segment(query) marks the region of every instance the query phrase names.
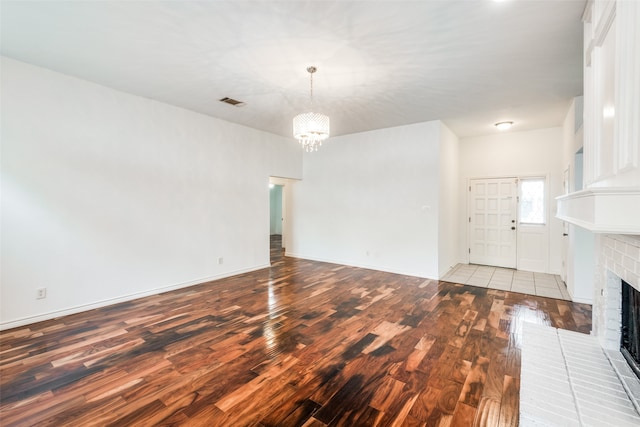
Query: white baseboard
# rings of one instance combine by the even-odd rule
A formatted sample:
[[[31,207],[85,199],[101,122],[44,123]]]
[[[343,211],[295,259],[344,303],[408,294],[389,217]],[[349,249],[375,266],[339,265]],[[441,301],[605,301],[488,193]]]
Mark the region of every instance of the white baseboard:
[[[345,260],[321,258],[302,254],[298,254],[285,251],[285,256],[294,258],[305,259],[313,261],[323,262],[354,267],[367,269],[402,275],[422,278],[436,280],[428,274],[423,272],[415,273],[417,272],[408,272],[383,266],[366,264]]]
[[[0,322],[0,330],[6,330],[60,317],[86,311],[136,299],[192,286],[241,274],[259,270],[270,267],[270,264],[257,266],[192,280],[162,287],[99,301],[36,315],[13,320]]]
[[[593,299],[587,298],[576,298],[572,297],[571,301],[577,303],[592,305],[593,305]]]

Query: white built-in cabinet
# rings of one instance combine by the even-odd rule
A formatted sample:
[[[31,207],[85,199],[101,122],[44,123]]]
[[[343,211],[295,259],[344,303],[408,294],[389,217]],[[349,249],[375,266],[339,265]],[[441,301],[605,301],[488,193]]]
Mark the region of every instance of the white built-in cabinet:
[[[636,0],[624,0],[620,1],[596,1],[589,3],[585,12],[585,65],[584,69],[585,85],[585,158],[586,164],[585,183],[587,187],[623,187],[640,185],[640,152],[638,148],[640,137],[639,129],[640,117],[640,3]]]
[[[584,148],[584,189],[558,198],[558,217],[564,220],[596,232],[631,234],[640,234],[640,0],[595,0],[587,3],[584,15],[584,122],[583,126]]]

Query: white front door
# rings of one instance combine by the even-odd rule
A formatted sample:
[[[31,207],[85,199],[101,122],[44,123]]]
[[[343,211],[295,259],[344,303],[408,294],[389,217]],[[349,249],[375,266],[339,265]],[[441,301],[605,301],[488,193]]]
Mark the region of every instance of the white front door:
[[[488,265],[510,268],[516,268],[517,260],[516,248],[517,193],[517,178],[506,178],[476,179],[470,180],[469,195],[469,263]]]

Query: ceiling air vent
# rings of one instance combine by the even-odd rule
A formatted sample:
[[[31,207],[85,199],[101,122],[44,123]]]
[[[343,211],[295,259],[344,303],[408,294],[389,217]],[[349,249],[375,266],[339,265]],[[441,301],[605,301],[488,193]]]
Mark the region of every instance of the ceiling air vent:
[[[245,103],[241,101],[236,100],[228,97],[223,97],[225,98],[221,98],[219,101],[233,106],[240,107],[245,105]]]

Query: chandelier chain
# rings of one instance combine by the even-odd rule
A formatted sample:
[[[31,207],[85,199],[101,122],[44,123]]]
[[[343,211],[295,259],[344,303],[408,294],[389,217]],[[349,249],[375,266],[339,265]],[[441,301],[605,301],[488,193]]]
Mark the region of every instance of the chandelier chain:
[[[310,100],[311,108],[313,108],[313,75],[317,70],[315,66],[311,66],[307,68],[307,70],[310,74]]]
[[[313,75],[317,70],[315,66],[311,66],[306,69],[310,74],[310,97],[311,111],[297,115],[293,120],[293,130],[294,136],[300,143],[307,152],[313,151],[317,151],[318,147],[322,145],[322,141],[328,138],[330,126],[329,117],[322,114],[313,112]]]

